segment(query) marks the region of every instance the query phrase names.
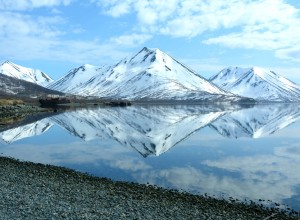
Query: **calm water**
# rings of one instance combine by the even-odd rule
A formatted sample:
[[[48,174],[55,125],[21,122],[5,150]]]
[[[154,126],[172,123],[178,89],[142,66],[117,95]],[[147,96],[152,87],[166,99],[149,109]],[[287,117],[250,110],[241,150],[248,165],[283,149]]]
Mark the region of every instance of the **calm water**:
[[[243,108],[236,106],[135,106],[124,108],[105,108],[85,109],[58,114],[32,123],[0,132],[0,154],[24,160],[63,166],[100,176],[118,180],[155,184],[155,185],[219,197],[232,197],[242,200],[270,200],[300,211],[300,106],[296,105],[259,105],[249,108]]]

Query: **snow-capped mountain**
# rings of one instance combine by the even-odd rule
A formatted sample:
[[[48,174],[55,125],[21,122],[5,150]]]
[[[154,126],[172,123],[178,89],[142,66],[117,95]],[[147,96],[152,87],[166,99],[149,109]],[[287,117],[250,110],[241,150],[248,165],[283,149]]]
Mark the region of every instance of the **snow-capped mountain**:
[[[260,138],[272,134],[279,130],[284,128],[295,122],[300,120],[300,106],[297,104],[274,104],[270,105],[257,105],[252,108],[238,110],[227,114],[217,119],[216,121],[212,122],[209,126],[215,130],[222,135],[229,138],[243,138],[241,137]]]
[[[195,73],[187,67],[158,49],[152,49],[144,48],[132,57],[121,61],[115,65],[98,68],[88,65],[80,67],[71,71],[64,77],[50,84],[48,88],[64,92],[86,96],[96,96],[111,99],[146,100],[207,100],[213,101],[217,99],[224,101],[228,100],[233,101],[240,100],[241,98],[223,90]]]
[[[45,87],[46,86],[53,81],[48,75],[43,72],[42,71],[24,67],[13,63],[9,61],[6,61],[0,65],[0,73],[4,75],[12,77],[18,79],[23,80],[40,85]]]
[[[211,77],[209,80],[224,89],[238,95],[253,98],[260,101],[281,102],[300,102],[300,86],[279,75],[272,71],[268,71],[257,67],[249,68],[230,67],[225,69],[224,69],[217,74]]]

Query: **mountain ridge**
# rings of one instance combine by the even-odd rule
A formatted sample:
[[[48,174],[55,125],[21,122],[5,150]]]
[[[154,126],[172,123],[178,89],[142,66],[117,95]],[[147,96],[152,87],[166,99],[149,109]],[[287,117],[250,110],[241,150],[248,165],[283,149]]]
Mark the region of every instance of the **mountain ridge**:
[[[117,63],[110,66],[106,65],[99,67],[88,64],[82,65],[67,72],[65,75],[54,81],[46,74],[41,71],[20,66],[9,61],[5,61],[0,67],[0,75],[13,77],[17,79],[26,80],[50,89],[65,93],[83,96],[91,96],[109,100],[119,100],[155,102],[171,102],[175,101],[188,102],[256,102],[300,102],[300,85],[293,82],[277,74],[273,71],[269,71],[258,67],[243,68],[237,67],[231,67],[225,68],[207,80],[187,66],[157,48],[150,48],[144,47],[139,52],[121,60]]]
[[[209,80],[224,89],[238,95],[242,96],[246,96],[255,99],[259,101],[278,102],[300,102],[300,85],[297,84],[277,74],[273,71],[268,71],[262,68],[256,67],[247,68],[233,67],[229,67],[220,71],[220,72],[209,78]]]
[[[0,74],[1,74],[12,77],[18,79],[27,81],[44,87],[48,85],[49,83],[53,81],[53,79],[45,73],[37,69],[34,69],[21,66],[14,63],[8,60],[7,60],[0,65]]]
[[[70,72],[59,80],[51,84],[48,88],[64,92],[85,96],[93,96],[104,97],[110,99],[148,100],[173,100],[178,101],[189,100],[193,100],[210,101],[208,100],[236,101],[242,99],[242,97],[237,96],[222,89],[206,80],[204,77],[200,76],[180,62],[158,49],[150,49],[145,47],[132,57],[123,59],[115,65],[98,68],[94,67],[86,71],[81,68],[76,68],[78,75],[83,75],[85,71],[86,75],[91,78],[81,83],[75,83],[76,73],[73,72],[75,76],[70,77]]]

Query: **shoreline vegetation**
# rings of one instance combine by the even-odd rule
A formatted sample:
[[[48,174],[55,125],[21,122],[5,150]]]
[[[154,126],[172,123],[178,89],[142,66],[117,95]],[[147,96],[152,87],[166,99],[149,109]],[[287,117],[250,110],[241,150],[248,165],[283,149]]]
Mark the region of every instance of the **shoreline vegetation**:
[[[0,131],[1,127],[21,123],[22,121],[26,121],[26,118],[29,117],[35,118],[40,116],[41,114],[48,115],[51,113],[60,112],[68,110],[72,110],[78,108],[88,107],[95,106],[107,106],[114,107],[118,106],[123,107],[130,106],[131,102],[121,100],[117,101],[102,100],[98,99],[88,100],[77,100],[66,103],[58,104],[54,102],[49,99],[50,101],[43,106],[41,104],[38,99],[32,99],[2,98],[0,96]],[[36,117],[33,115],[37,115]]]
[[[1,99],[0,97],[0,128],[3,126],[7,126],[13,124],[23,121],[27,116],[38,113],[43,112],[47,112],[51,111],[50,109],[42,108],[40,108],[37,104],[33,103],[26,102],[20,99]]]
[[[245,204],[233,199],[229,201],[203,196],[164,189],[154,186],[123,182],[117,182],[109,179],[97,177],[75,171],[70,169],[49,165],[38,164],[30,162],[24,162],[14,159],[0,156],[0,186],[1,190],[0,199],[0,213],[1,219],[258,219],[262,220],[273,219],[299,219],[299,215],[292,212],[282,211],[275,208],[265,208],[259,205],[253,203]]]

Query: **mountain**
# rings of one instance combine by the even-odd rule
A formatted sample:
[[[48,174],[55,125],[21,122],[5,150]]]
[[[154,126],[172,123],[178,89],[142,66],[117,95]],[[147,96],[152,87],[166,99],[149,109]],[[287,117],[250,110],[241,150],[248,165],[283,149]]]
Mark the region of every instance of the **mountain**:
[[[280,102],[300,102],[300,86],[279,75],[272,71],[268,71],[257,67],[249,68],[230,67],[225,69],[224,69],[217,74],[213,76],[208,80],[213,83],[214,83],[224,89],[238,95],[253,98],[259,101]]]
[[[149,49],[145,47],[139,52],[131,58],[121,60],[120,62],[112,66],[105,66],[101,68],[94,67],[90,65],[85,65],[72,70],[65,76],[49,85],[48,88],[64,92],[86,96],[92,96],[103,97],[109,99],[148,100],[188,100],[213,101],[217,100],[228,101],[234,101],[241,100],[241,97],[236,96],[221,89],[195,73],[192,70],[158,49]]]
[[[26,97],[39,96],[43,96],[49,94],[54,94],[63,95],[63,93],[56,91],[54,91],[30,82],[15,78],[1,74],[0,75],[0,95],[3,96],[13,96]]]
[[[288,126],[295,122],[300,120],[300,106],[297,104],[279,103],[281,104],[263,105],[256,105],[252,108],[238,110],[227,114],[208,125],[222,135],[229,138],[240,138],[244,137],[253,138],[260,138],[275,133],[275,132]]]
[[[41,86],[46,86],[53,81],[48,75],[38,70],[33,69],[20,66],[9,61],[6,61],[0,65],[0,73],[4,75],[23,80],[40,85]]]

